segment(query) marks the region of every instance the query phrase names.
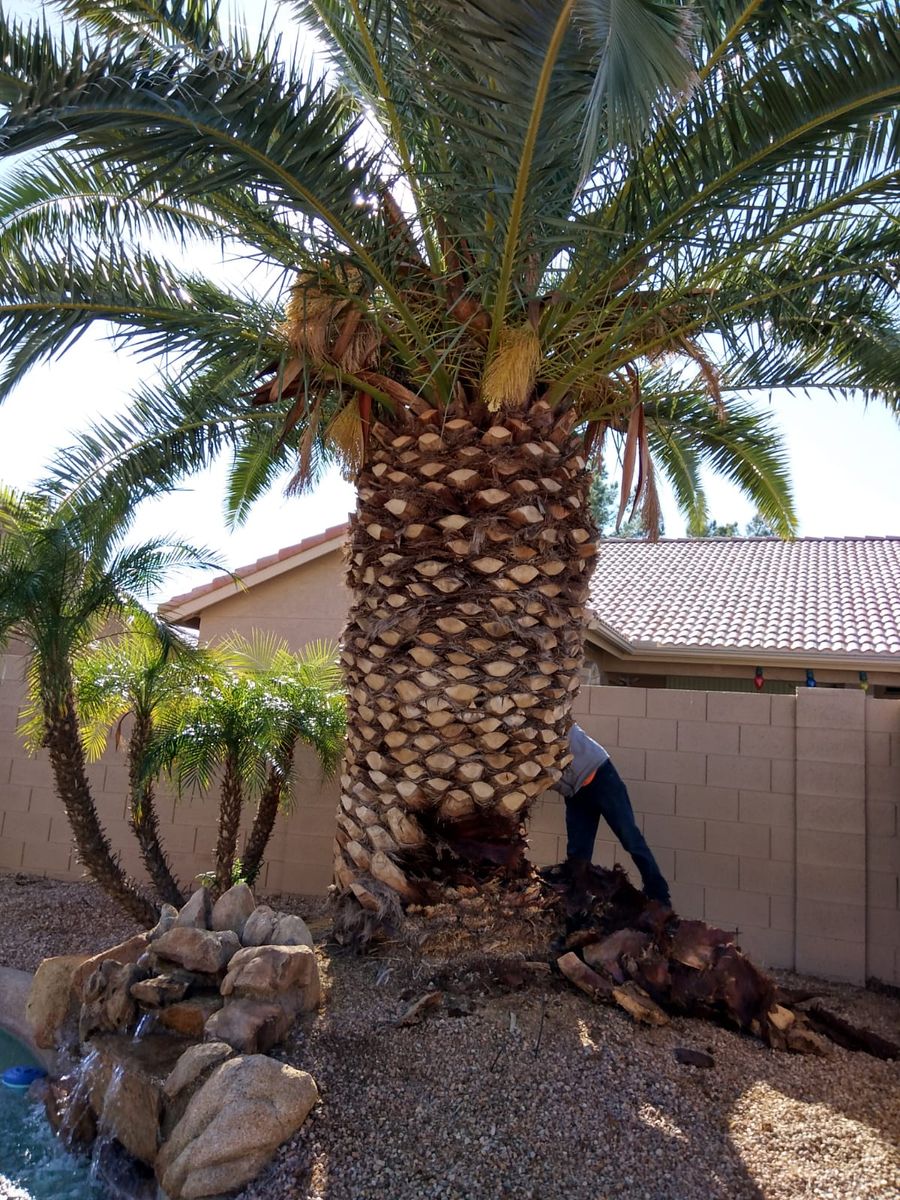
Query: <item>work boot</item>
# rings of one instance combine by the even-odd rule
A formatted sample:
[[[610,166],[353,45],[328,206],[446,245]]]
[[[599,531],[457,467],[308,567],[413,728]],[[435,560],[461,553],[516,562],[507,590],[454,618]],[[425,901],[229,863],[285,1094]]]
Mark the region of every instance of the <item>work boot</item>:
[[[667,908],[672,908],[671,899],[668,887],[666,885],[664,879],[657,882],[644,883],[642,890],[643,895],[649,900],[655,901]]]

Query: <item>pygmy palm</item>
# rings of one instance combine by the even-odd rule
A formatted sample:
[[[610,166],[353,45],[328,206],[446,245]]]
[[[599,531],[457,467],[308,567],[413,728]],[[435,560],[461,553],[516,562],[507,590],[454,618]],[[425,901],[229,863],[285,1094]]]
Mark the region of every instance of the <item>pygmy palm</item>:
[[[159,588],[171,568],[205,561],[194,548],[159,540],[133,547],[119,546],[116,528],[85,525],[61,516],[44,496],[18,495],[6,489],[0,491],[0,639],[16,637],[24,643],[28,657],[32,692],[41,730],[39,741],[48,751],[56,789],[64,807],[79,859],[93,879],[139,921],[152,925],[157,908],[123,869],[99,819],[89,781],[75,700],[73,661],[86,645],[132,607],[135,595]]]
[[[533,798],[559,778],[579,666],[595,535],[586,500],[589,462],[609,429],[623,428],[625,478],[651,494],[647,400],[662,404],[649,383],[665,364],[675,383],[715,407],[735,391],[809,385],[858,390],[896,405],[900,358],[895,301],[899,225],[894,216],[900,43],[894,5],[873,0],[679,3],[674,0],[299,0],[293,6],[331,51],[331,72],[286,62],[272,47],[219,27],[216,5],[175,0],[65,0],[62,7],[96,32],[57,46],[44,34],[0,26],[1,148],[9,154],[54,146],[47,162],[25,168],[4,190],[0,266],[0,349],[8,354],[8,381],[101,318],[150,352],[180,357],[170,383],[148,388],[130,416],[89,433],[60,476],[84,467],[78,498],[132,502],[230,445],[237,453],[230,502],[239,514],[291,458],[302,487],[329,458],[341,458],[359,485],[347,574],[353,597],[343,650],[350,709],[335,871],[341,890],[369,908],[390,894],[420,900],[466,865],[516,864],[524,817]],[[211,282],[149,252],[146,241],[173,234],[211,239],[271,270],[257,295]]]
[[[174,629],[138,607],[124,615],[121,635],[94,641],[75,658],[76,705],[88,758],[103,754],[112,733],[118,747],[123,727],[129,725],[127,748],[129,783],[129,816],[147,872],[160,900],[180,907],[186,900],[161,843],[155,793],[156,780],[145,771],[145,762],[158,713],[177,702],[180,695],[194,685],[199,669],[197,650]]]
[[[343,750],[346,721],[346,711],[336,647],[324,642],[308,643],[299,654],[292,653],[285,642],[256,632],[249,640],[235,637],[221,648],[236,669],[255,680],[266,697],[265,703],[274,717],[266,778],[241,859],[241,877],[251,885],[258,877],[279,810],[292,806],[294,798],[294,764],[298,744],[305,744],[314,750],[326,777],[334,773]]]
[[[199,673],[194,688],[184,691],[160,716],[155,737],[144,762],[149,772],[165,767],[180,788],[207,791],[218,780],[219,800],[218,832],[214,855],[215,889],[220,892],[230,886],[234,877],[242,813],[247,802],[257,800],[257,810],[240,874],[250,882],[257,876],[280,804],[291,795],[293,761],[297,742],[303,740],[315,748],[327,772],[333,769],[343,745],[343,698],[338,691],[334,649],[318,645],[295,657],[283,645],[255,639],[249,643],[236,640],[208,655],[209,670]]]

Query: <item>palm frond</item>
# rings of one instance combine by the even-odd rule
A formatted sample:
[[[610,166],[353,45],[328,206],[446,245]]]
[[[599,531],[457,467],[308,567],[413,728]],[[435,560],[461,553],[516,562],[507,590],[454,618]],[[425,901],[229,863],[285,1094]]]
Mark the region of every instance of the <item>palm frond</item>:
[[[142,0],[54,0],[55,7],[65,16],[85,23],[108,36],[124,40],[134,39],[140,42],[149,36],[158,38],[164,46],[179,45],[200,53],[214,51],[222,42],[219,0]]]

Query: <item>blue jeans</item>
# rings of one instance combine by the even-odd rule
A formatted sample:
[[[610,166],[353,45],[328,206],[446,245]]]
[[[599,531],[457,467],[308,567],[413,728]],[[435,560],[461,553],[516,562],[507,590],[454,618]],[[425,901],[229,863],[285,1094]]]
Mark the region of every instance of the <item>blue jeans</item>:
[[[670,905],[669,888],[636,822],[627,789],[612,762],[608,760],[597,771],[592,781],[566,800],[567,853],[569,857],[591,861],[601,815],[618,840],[631,857],[641,876],[644,892],[648,897]]]

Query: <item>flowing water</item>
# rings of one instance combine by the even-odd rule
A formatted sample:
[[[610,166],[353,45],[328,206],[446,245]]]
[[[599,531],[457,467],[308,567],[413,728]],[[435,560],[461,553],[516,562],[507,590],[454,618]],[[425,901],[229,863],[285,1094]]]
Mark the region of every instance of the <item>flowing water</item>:
[[[29,1103],[24,1093],[13,1091],[0,1085],[0,1200],[103,1200],[104,1190],[91,1181],[91,1164],[87,1158],[70,1155],[52,1132],[45,1118],[42,1106]],[[32,1055],[19,1043],[0,1029],[0,1072],[11,1066],[37,1065]]]

